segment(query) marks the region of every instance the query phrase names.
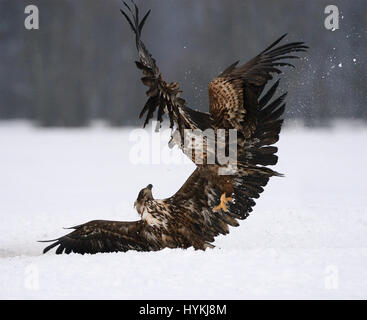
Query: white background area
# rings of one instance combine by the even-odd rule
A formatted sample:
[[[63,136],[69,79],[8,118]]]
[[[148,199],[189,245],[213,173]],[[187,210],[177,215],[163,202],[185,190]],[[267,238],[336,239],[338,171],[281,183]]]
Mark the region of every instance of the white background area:
[[[340,124],[329,129],[307,129],[300,127],[287,127],[282,131],[279,146],[279,162],[275,169],[285,174],[285,178],[273,178],[266,187],[251,215],[237,228],[231,228],[229,235],[217,237],[214,249],[203,251],[173,249],[144,253],[135,252],[89,255],[56,255],[52,252],[42,255],[43,245],[36,240],[55,239],[69,231],[61,229],[96,219],[119,220],[134,220],[139,218],[132,205],[140,189],[152,182],[154,198],[169,197],[178,190],[194,169],[193,164],[154,164],[134,165],[129,154],[137,142],[129,141],[131,129],[113,129],[100,126],[87,129],[38,129],[24,123],[0,123],[0,298],[42,299],[46,298],[165,299],[255,299],[259,298],[322,299],[367,298],[367,191],[365,183],[367,175],[367,127]],[[153,139],[148,128],[148,138]]]

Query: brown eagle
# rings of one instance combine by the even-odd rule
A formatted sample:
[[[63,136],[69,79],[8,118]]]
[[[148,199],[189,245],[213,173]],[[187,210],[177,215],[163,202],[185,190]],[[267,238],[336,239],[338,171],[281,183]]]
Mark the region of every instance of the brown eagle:
[[[291,53],[307,51],[303,42],[296,42],[279,45],[284,35],[248,62],[240,65],[238,61],[231,65],[209,84],[209,98],[210,104],[208,113],[196,111],[188,107],[185,100],[181,96],[181,91],[177,82],[167,84],[164,80],[155,61],[141,40],[141,32],[150,10],[139,21],[139,10],[135,4],[131,7],[125,3],[126,9],[121,11],[135,34],[139,60],[135,63],[144,75],[141,82],[149,88],[147,92],[148,99],[140,114],[140,118],[146,113],[145,126],[157,110],[157,119],[160,124],[164,114],[168,116],[171,128],[176,128],[172,135],[172,143],[178,145],[185,153],[185,130],[213,130],[224,129],[227,137],[229,130],[235,130],[237,135],[236,145],[237,151],[235,162],[236,170],[230,174],[219,174],[218,169],[222,166],[215,156],[213,164],[207,161],[208,154],[217,150],[209,147],[206,139],[204,161],[198,162],[195,156],[191,156],[197,167],[185,183],[172,197],[162,200],[154,199],[151,184],[140,191],[135,202],[136,209],[140,216],[138,221],[128,222],[97,220],[73,227],[74,231],[50,242],[54,242],[44,249],[44,253],[57,246],[56,254],[112,252],[132,250],[143,251],[153,251],[165,248],[187,248],[192,246],[196,249],[204,250],[213,247],[212,243],[217,235],[229,233],[229,226],[239,226],[238,221],[247,217],[270,177],[281,175],[266,167],[277,163],[277,149],[274,145],[278,140],[283,120],[281,118],[285,108],[284,99],[286,94],[273,98],[279,83],[279,79],[264,93],[264,89],[273,74],[280,74],[279,66],[294,66],[285,60],[299,58]]]

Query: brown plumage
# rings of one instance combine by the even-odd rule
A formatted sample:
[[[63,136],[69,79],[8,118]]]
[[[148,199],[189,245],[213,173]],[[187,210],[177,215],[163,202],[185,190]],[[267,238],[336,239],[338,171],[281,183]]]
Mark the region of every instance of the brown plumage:
[[[192,246],[196,249],[205,249],[212,246],[215,237],[220,234],[227,234],[230,226],[238,226],[238,221],[247,217],[270,177],[280,175],[265,166],[277,164],[277,147],[271,146],[278,141],[281,128],[285,94],[273,99],[274,94],[279,84],[279,79],[263,94],[265,86],[274,73],[280,73],[279,66],[293,66],[283,60],[297,58],[289,53],[306,51],[307,47],[301,41],[277,46],[284,36],[280,38],[270,46],[248,62],[238,66],[238,62],[231,65],[209,84],[210,113],[199,112],[187,107],[186,101],[182,98],[178,83],[167,84],[163,79],[154,60],[141,40],[141,32],[150,11],[139,22],[139,12],[136,6],[132,9],[125,3],[128,12],[121,10],[135,34],[137,47],[140,61],[136,62],[137,67],[143,71],[142,83],[148,87],[147,95],[148,99],[139,117],[146,115],[144,127],[157,111],[157,121],[162,122],[164,113],[168,116],[171,128],[177,128],[172,135],[172,143],[176,143],[184,151],[185,129],[214,129],[235,129],[237,133],[237,156],[235,160],[236,170],[229,175],[220,175],[218,169],[222,167],[216,158],[214,163],[209,164],[205,161],[198,164],[196,169],[181,188],[170,198],[159,200],[153,199],[152,184],[141,190],[134,205],[141,217],[139,221],[129,222],[105,221],[101,220],[93,221],[74,227],[74,231],[56,240],[44,250],[44,253],[57,246],[56,253],[90,253],[134,250],[141,251],[153,251],[165,248],[187,248]],[[207,152],[216,152],[208,147]],[[197,158],[191,157],[194,162]]]

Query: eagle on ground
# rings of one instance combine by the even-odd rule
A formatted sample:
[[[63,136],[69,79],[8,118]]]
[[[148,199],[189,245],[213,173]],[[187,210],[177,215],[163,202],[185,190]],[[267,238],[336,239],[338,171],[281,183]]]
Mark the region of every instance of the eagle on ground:
[[[113,252],[133,250],[140,251],[154,251],[166,248],[193,248],[203,250],[214,247],[212,243],[217,235],[229,233],[229,226],[235,227],[252,212],[255,202],[271,177],[281,175],[266,166],[277,164],[277,149],[274,145],[278,140],[283,121],[282,116],[285,109],[284,101],[286,94],[273,98],[279,83],[279,79],[265,91],[265,87],[275,74],[281,73],[279,67],[292,66],[288,61],[299,57],[292,53],[306,51],[307,47],[303,42],[295,42],[279,45],[285,36],[281,37],[247,63],[241,64],[237,61],[228,67],[209,84],[209,112],[199,112],[188,107],[177,82],[169,83],[164,81],[155,61],[141,40],[142,29],[150,13],[150,9],[140,21],[138,6],[124,3],[126,8],[121,12],[135,34],[139,60],[135,64],[144,74],[142,81],[148,88],[147,94],[148,99],[139,116],[141,118],[145,115],[144,128],[156,113],[159,125],[163,120],[163,115],[167,116],[173,131],[170,143],[176,145],[196,163],[196,169],[181,188],[172,196],[163,200],[154,199],[151,184],[141,190],[134,204],[140,216],[138,221],[129,222],[97,220],[73,227],[74,231],[55,240],[51,240],[52,244],[44,249],[44,253],[57,246],[55,254]],[[209,129],[216,133],[213,141],[217,141],[217,132],[224,132],[224,148],[228,152],[228,132],[234,129],[236,133],[236,157],[232,163],[236,169],[221,175],[220,170],[228,164],[222,165],[216,154],[218,142],[213,147],[208,136],[203,139],[203,155],[198,162],[195,150],[187,150],[186,142],[194,137],[184,133],[197,131],[202,132]],[[210,163],[207,158],[214,153],[214,160]],[[195,144],[190,147],[194,149],[199,147]]]

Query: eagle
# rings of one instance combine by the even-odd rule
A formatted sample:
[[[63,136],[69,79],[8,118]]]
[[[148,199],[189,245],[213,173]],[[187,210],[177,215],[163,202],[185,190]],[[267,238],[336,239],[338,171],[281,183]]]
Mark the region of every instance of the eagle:
[[[196,168],[181,188],[171,197],[164,199],[154,199],[151,183],[140,191],[134,204],[140,219],[136,221],[125,222],[119,221],[95,220],[72,227],[73,232],[56,239],[43,242],[53,242],[43,250],[44,254],[56,246],[56,254],[115,252],[132,250],[141,251],[156,251],[165,248],[193,248],[199,250],[211,249],[216,236],[228,234],[230,226],[237,227],[240,220],[246,219],[252,211],[256,200],[263,191],[270,178],[282,175],[267,167],[277,164],[277,148],[273,145],[278,141],[283,119],[286,93],[274,98],[279,84],[279,78],[272,85],[268,85],[274,76],[281,73],[280,68],[286,66],[294,67],[289,61],[300,57],[294,52],[305,52],[308,47],[302,42],[279,44],[286,36],[285,34],[249,61],[241,65],[237,60],[210,82],[208,87],[209,101],[209,112],[200,112],[188,107],[177,82],[167,83],[160,72],[155,60],[146,48],[141,39],[142,29],[150,13],[150,9],[140,20],[138,7],[132,2],[130,6],[124,2],[124,7],[121,11],[135,35],[136,44],[139,60],[134,63],[143,73],[142,83],[148,88],[146,94],[148,98],[138,118],[145,117],[144,128],[157,113],[157,123],[161,124],[164,115],[168,118],[172,132],[170,144],[178,146],[195,163]],[[237,134],[234,144],[236,153],[231,165],[233,170],[219,171],[228,167],[228,163],[223,164],[216,155],[217,147],[223,147],[227,153],[232,145],[227,141],[231,130]],[[189,149],[186,142],[193,140],[192,132],[204,132],[212,129],[215,137],[204,137],[199,145],[194,143]],[[200,146],[204,151],[202,157],[197,157],[195,152]],[[218,144],[219,130],[224,138]],[[214,154],[214,158],[208,158]]]

